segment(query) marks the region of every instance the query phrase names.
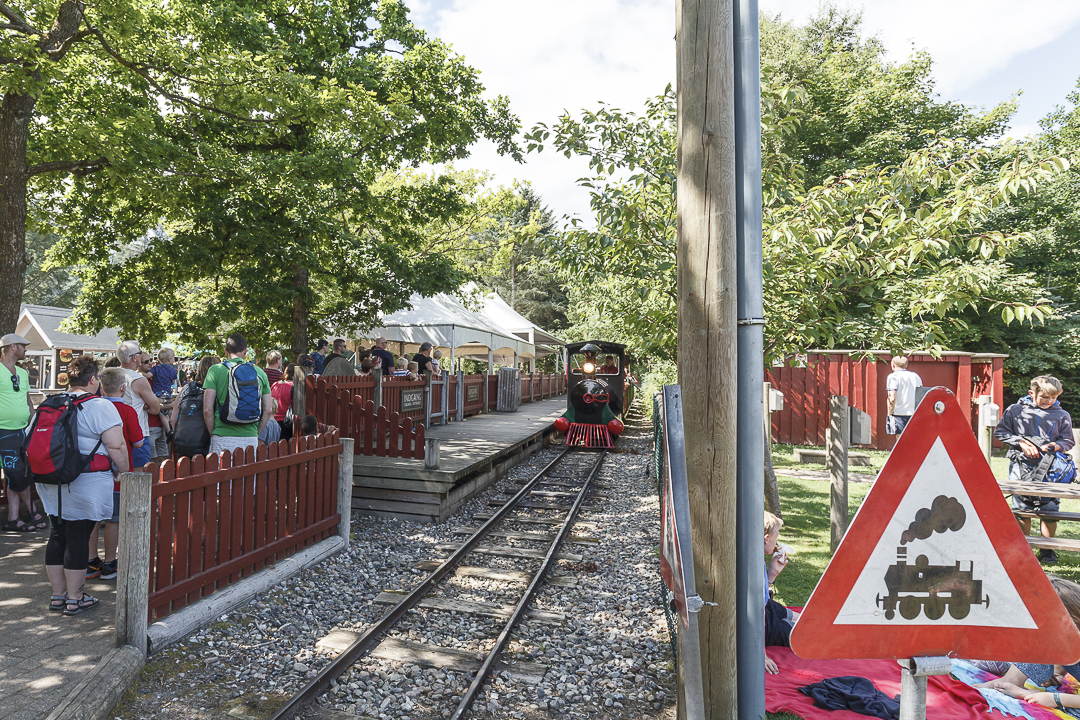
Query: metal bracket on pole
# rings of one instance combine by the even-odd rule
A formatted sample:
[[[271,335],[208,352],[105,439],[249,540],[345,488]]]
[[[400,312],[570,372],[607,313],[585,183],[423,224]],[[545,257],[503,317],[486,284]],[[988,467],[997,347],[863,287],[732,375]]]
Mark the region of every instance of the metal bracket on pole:
[[[934,656],[896,660],[902,669],[902,678],[900,700],[900,720],[926,720],[927,676],[949,674],[952,669],[950,658],[945,656]]]

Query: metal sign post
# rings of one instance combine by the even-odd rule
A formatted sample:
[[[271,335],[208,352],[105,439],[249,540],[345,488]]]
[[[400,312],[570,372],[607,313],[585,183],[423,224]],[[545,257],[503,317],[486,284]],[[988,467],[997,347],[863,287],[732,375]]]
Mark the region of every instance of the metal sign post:
[[[951,659],[946,656],[912,658],[908,660],[898,660],[902,670],[899,720],[926,720],[927,678],[931,675],[945,675],[951,673]]]
[[[663,524],[661,542],[661,572],[680,619],[679,642],[679,660],[683,681],[686,720],[701,720],[705,719],[700,646],[697,614],[705,604],[696,592],[690,525],[690,509],[686,470],[681,392],[678,385],[663,386],[661,410],[664,429],[663,438],[664,473],[662,502]]]

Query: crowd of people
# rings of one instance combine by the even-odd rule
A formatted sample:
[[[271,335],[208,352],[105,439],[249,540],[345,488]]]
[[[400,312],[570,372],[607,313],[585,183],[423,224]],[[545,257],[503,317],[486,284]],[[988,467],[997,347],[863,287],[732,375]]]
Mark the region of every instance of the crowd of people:
[[[293,393],[297,367],[275,350],[266,356],[266,369],[249,362],[246,338],[236,333],[226,338],[224,359],[208,354],[190,368],[181,367],[172,348],[146,353],[136,341],[124,341],[104,365],[90,353],[75,357],[67,364],[67,391],[47,397],[36,409],[30,396],[31,382],[27,371],[21,364],[30,341],[14,332],[0,338],[0,359],[11,379],[0,385],[0,455],[7,487],[8,513],[2,528],[9,532],[31,532],[50,529],[44,560],[52,589],[48,610],[70,616],[94,608],[99,601],[84,591],[86,579],[118,577],[120,475],[154,461],[228,451],[294,437]],[[303,435],[329,430],[310,414],[298,424]],[[103,553],[99,553],[99,530],[104,532]],[[33,491],[40,497],[41,512],[35,506]]]

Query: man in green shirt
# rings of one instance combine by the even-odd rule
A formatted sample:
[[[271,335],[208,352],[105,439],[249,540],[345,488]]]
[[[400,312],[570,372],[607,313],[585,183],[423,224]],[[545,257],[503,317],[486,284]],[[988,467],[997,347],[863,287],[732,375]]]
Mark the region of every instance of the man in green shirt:
[[[48,521],[33,509],[31,482],[26,472],[20,451],[25,437],[25,429],[35,408],[29,396],[30,383],[28,372],[16,364],[24,358],[29,341],[20,335],[12,333],[0,337],[0,361],[5,371],[0,378],[0,459],[8,487],[8,516],[5,529],[11,531],[29,531],[41,529],[48,526]],[[20,519],[20,507],[24,516]]]
[[[221,417],[220,407],[228,398],[230,367],[246,363],[247,341],[242,335],[235,333],[227,337],[226,348],[227,360],[210,368],[204,381],[203,416],[207,428],[211,434],[210,453],[220,453],[238,448],[257,447],[258,437],[273,416],[273,402],[267,377],[262,369],[251,365],[257,377],[260,411],[259,419],[248,422],[228,422]]]

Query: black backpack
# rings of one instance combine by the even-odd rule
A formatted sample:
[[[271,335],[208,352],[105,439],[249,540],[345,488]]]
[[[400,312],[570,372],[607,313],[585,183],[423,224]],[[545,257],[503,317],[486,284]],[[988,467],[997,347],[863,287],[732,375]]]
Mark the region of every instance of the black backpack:
[[[178,407],[179,411],[174,436],[174,452],[177,458],[184,456],[191,457],[198,454],[204,455],[208,452],[210,443],[210,433],[207,429],[203,416],[203,405],[204,389],[192,381],[182,393]]]

